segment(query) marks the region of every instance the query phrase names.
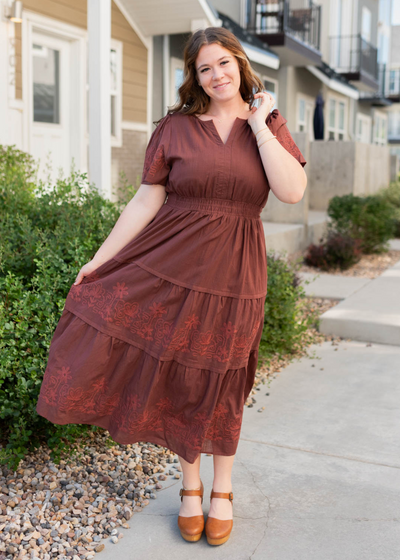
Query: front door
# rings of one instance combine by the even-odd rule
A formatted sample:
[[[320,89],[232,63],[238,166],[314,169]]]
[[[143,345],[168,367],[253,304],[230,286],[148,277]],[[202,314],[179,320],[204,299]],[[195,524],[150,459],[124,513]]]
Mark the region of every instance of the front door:
[[[71,60],[70,45],[68,41],[45,34],[34,32],[31,39],[30,53],[30,152],[40,163],[38,177],[44,179],[50,176],[53,181],[61,171],[63,175],[69,174],[71,163],[71,127],[70,122],[72,109],[71,104],[71,71],[70,64]]]

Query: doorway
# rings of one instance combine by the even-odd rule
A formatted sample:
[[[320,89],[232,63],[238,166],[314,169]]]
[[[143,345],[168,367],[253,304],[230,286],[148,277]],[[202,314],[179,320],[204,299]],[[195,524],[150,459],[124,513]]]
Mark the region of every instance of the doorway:
[[[68,174],[71,166],[71,97],[71,62],[70,41],[37,32],[32,32],[29,53],[29,72],[30,108],[29,112],[30,146],[30,152],[36,160],[40,160],[39,172],[38,177],[44,179],[50,176],[53,181],[59,174],[61,169],[63,175]]]

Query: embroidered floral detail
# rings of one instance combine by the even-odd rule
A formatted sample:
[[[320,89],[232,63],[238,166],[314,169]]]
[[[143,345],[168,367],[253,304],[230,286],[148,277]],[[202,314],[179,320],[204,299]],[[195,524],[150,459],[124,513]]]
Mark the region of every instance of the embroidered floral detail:
[[[171,116],[167,114],[160,122],[153,132],[147,147],[145,157],[142,176],[142,182],[146,181],[149,182],[154,181],[158,173],[164,166],[168,172],[169,168],[165,160],[164,145],[160,143],[163,130],[167,122]]]
[[[72,376],[70,367],[65,366],[53,373],[46,371],[41,388],[40,396],[49,406],[56,406],[59,412],[64,413],[72,410],[76,410],[84,414],[95,414],[99,416],[109,415],[115,408],[120,398],[118,393],[111,395],[107,395],[107,386],[104,378],[92,384],[88,390],[85,390],[81,387],[73,387],[70,383]]]
[[[233,359],[246,358],[254,345],[255,337],[260,327],[260,317],[255,316],[252,325],[246,333],[239,333],[237,328],[231,322],[223,323],[221,327],[206,331],[202,330],[202,324],[197,314],[192,314],[175,326],[176,319],[166,320],[167,309],[163,302],[153,302],[149,308],[137,302],[124,302],[123,298],[128,295],[128,291],[124,283],[118,283],[112,287],[112,291],[106,289],[99,280],[71,287],[68,297],[86,307],[90,309],[108,323],[125,327],[133,334],[145,340],[152,341],[154,348],[174,350],[194,356],[203,356],[214,359],[221,363],[226,363]]]
[[[238,443],[242,421],[242,409],[235,413],[229,410],[227,406],[221,403],[217,404],[211,416],[203,411],[191,415],[175,405],[169,397],[163,397],[152,404],[142,402],[138,394],[131,394],[127,397],[120,397],[124,393],[107,395],[108,388],[104,378],[91,385],[89,390],[69,384],[72,378],[69,366],[64,366],[53,373],[47,370],[42,386],[40,397],[47,405],[56,407],[59,413],[76,413],[82,423],[93,421],[93,415],[97,418],[104,416],[110,416],[110,427],[118,427],[118,432],[123,433],[125,438],[137,441],[142,438],[150,441],[153,433],[172,441],[177,441],[185,445],[194,453],[209,452],[209,441],[203,448],[204,440],[215,442],[231,442]]]
[[[307,163],[301,152],[298,147],[294,141],[288,128],[286,124],[287,120],[281,115],[278,109],[275,109],[267,115],[266,124],[277,138],[280,144],[294,157],[298,160],[303,167]]]

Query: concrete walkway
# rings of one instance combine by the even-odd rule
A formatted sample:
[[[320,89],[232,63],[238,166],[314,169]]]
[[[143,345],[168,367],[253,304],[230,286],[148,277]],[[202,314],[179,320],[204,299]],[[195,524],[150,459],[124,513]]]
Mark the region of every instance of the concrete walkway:
[[[387,344],[400,345],[400,261],[392,267],[387,269],[383,274],[356,290],[337,305],[321,315],[319,328],[322,333],[331,334],[345,338]]]
[[[372,281],[371,279],[367,278],[342,276],[324,273],[314,274],[316,273],[299,272],[303,287],[306,294],[311,297],[327,298],[337,300],[345,299]]]
[[[272,382],[269,389],[265,384],[256,396],[257,401],[252,408],[245,408],[240,442],[233,469],[234,524],[230,539],[218,548],[208,545],[205,536],[197,543],[188,543],[181,538],[177,525],[177,517],[180,505],[179,491],[182,481],[169,480],[157,494],[158,498],[130,520],[131,529],[123,530],[125,536],[116,546],[107,541],[105,550],[96,556],[100,560],[128,559],[153,560],[186,559],[197,560],[341,560],[398,560],[400,556],[400,346],[370,345],[355,341],[341,341],[337,346],[329,342],[311,346],[309,352],[313,359],[306,357],[289,365]],[[202,454],[201,475],[205,488],[203,511],[207,515],[212,479],[212,457]]]

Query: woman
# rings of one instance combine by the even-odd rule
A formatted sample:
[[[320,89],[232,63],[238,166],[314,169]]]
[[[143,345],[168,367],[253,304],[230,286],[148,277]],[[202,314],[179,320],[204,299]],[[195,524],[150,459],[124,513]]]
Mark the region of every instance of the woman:
[[[110,234],[91,261],[82,267],[69,293],[49,350],[49,358],[37,407],[38,412],[56,424],[83,423],[106,427],[115,441],[123,444],[146,441],[165,446],[179,455],[183,473],[178,524],[184,539],[197,542],[204,528],[203,487],[200,477],[200,453],[213,454],[214,476],[210,509],[205,529],[209,544],[220,544],[229,538],[233,523],[231,471],[239,439],[244,404],[253,386],[264,319],[264,304],[267,291],[267,267],[265,242],[260,214],[271,190],[284,203],[300,202],[306,187],[305,161],[277,109],[269,113],[275,101],[263,88],[237,38],[225,29],[212,27],[193,33],[184,50],[185,76],[176,106],[160,120],[149,141],[140,188],[120,216]],[[252,106],[254,99],[262,100],[259,108]]]

